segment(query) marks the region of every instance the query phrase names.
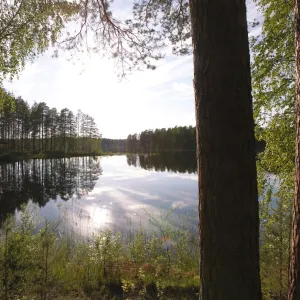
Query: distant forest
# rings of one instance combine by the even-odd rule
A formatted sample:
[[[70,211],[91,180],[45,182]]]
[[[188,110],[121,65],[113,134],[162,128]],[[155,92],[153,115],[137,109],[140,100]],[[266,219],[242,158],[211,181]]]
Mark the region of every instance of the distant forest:
[[[101,149],[103,152],[122,153],[126,152],[127,151],[126,146],[126,139],[116,139],[102,138],[101,141]]]
[[[102,150],[105,152],[116,152],[139,153],[156,153],[173,151],[196,151],[196,129],[192,126],[176,126],[172,128],[166,128],[151,130],[145,130],[138,134],[137,133],[128,135],[127,139],[102,139]],[[260,152],[264,151],[266,145],[264,141],[256,141],[256,152]]]
[[[75,114],[67,108],[65,108],[59,111],[55,108],[50,108],[43,102],[35,103],[31,106],[25,101],[21,97],[12,99],[9,104],[6,104],[0,114],[0,153],[17,152],[31,152],[36,153],[43,152],[56,152],[68,154],[100,153],[100,135],[94,119],[90,116],[80,111]]]
[[[155,152],[174,151],[196,151],[196,132],[195,127],[190,126],[178,127],[177,126],[173,128],[164,129],[166,128],[151,130],[147,130],[143,131],[139,134],[134,134],[127,136],[126,147],[127,152],[134,153],[140,152],[143,153]]]
[[[190,126],[178,127],[177,126],[173,128],[164,129],[166,128],[151,130],[145,130],[138,134],[137,133],[128,135],[127,139],[109,139],[105,138],[101,139],[101,148],[103,152],[118,152],[122,153],[126,152],[131,153],[143,153],[171,151],[196,151],[196,139],[195,127]]]

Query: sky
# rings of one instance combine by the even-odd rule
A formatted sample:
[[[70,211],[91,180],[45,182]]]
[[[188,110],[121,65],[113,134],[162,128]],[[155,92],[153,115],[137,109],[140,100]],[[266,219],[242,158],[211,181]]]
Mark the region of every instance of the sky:
[[[31,104],[35,102],[44,102],[50,107],[54,107],[60,110],[66,107],[74,112],[80,109],[94,118],[103,137],[108,138],[126,138],[129,134],[138,133],[145,129],[166,128],[170,127],[195,125],[195,114],[193,88],[192,82],[193,76],[192,56],[180,56],[168,55],[160,61],[157,69],[136,72],[120,82],[115,71],[113,61],[102,58],[95,54],[78,57],[68,61],[63,53],[57,58],[52,58],[52,52],[48,51],[33,63],[28,63],[18,78],[11,81],[5,80],[4,87],[9,91],[13,92],[15,96],[20,96]],[[132,0],[117,0],[115,3],[117,16],[125,17],[130,13]],[[248,21],[261,18],[252,0],[247,0],[247,9]],[[250,35],[257,34],[258,28],[253,31],[249,31]]]

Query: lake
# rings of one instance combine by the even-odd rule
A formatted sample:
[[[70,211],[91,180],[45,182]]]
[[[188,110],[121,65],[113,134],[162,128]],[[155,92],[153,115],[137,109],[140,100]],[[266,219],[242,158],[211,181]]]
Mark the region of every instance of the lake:
[[[18,223],[20,219],[20,208],[24,205],[41,219],[40,224],[46,219],[54,221],[61,220],[60,229],[84,236],[92,234],[96,231],[108,228],[115,230],[128,231],[134,230],[141,226],[147,230],[151,231],[156,229],[155,222],[159,221],[174,227],[178,227],[197,231],[197,181],[195,151],[184,153],[165,153],[158,155],[126,155],[103,157],[80,157],[57,159],[46,159],[23,161],[0,165],[0,222],[4,221],[8,213],[15,215]]]

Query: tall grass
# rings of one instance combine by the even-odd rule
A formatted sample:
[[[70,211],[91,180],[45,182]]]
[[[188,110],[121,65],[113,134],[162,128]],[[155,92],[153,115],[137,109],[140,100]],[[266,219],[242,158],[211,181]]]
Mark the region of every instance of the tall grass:
[[[61,220],[54,222],[46,221],[43,227],[38,230],[38,221],[28,208],[21,211],[21,221],[17,225],[13,217],[8,217],[1,228],[0,237],[0,299],[91,299],[197,299],[199,286],[197,238],[189,230],[179,229],[173,229],[166,225],[165,218],[156,218],[149,214],[150,221],[157,225],[159,231],[150,235],[141,227],[137,230],[126,234],[106,229],[99,232],[87,238],[77,238],[68,234],[60,235],[56,233]]]

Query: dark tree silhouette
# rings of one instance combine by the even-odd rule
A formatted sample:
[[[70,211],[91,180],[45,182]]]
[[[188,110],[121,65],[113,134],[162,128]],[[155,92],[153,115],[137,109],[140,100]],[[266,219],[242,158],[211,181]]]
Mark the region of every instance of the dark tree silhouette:
[[[172,128],[164,129],[166,128],[151,130],[147,130],[143,131],[139,134],[128,135],[126,145],[126,151],[130,153],[135,153],[139,152],[144,153],[154,152],[175,151],[196,151],[196,131],[195,127],[189,126],[190,127],[185,126],[183,127],[181,126],[177,127]]]

